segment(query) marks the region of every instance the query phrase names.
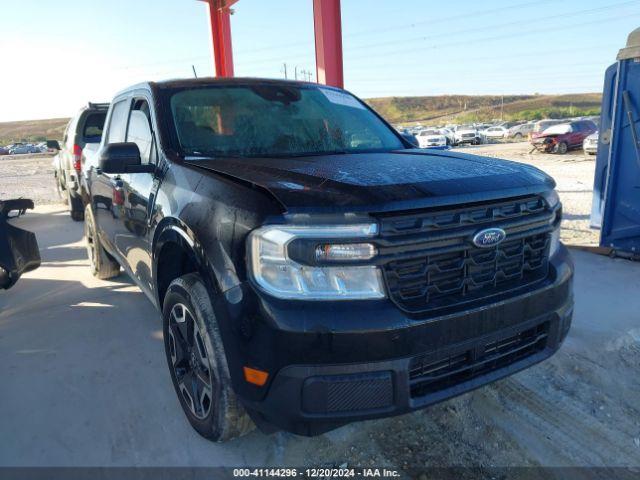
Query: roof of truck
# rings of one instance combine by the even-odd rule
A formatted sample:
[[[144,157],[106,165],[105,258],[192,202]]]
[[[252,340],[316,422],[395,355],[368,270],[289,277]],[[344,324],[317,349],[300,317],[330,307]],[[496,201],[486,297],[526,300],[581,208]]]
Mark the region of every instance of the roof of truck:
[[[126,88],[117,93],[116,96],[134,90],[143,88],[147,89],[152,88],[174,88],[197,87],[212,85],[267,85],[294,86],[320,86],[330,88],[336,88],[330,86],[322,85],[315,83],[292,80],[246,77],[204,77],[200,78],[174,79],[169,80],[142,82]]]

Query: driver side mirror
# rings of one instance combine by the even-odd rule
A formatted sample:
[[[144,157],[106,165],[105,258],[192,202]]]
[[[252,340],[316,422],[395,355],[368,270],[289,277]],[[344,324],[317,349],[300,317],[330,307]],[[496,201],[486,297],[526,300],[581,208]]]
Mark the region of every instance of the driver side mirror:
[[[155,166],[152,164],[142,164],[141,157],[138,145],[132,142],[125,142],[123,143],[115,143],[107,145],[104,149],[99,160],[99,167],[102,172],[110,174],[141,173],[151,173],[155,172]]]

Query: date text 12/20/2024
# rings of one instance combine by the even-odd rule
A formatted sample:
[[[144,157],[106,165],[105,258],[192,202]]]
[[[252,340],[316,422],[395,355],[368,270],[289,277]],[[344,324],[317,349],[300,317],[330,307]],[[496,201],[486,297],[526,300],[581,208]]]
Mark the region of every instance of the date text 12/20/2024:
[[[291,468],[239,468],[233,470],[233,476],[239,478],[262,477],[267,478],[271,477],[298,478],[354,478],[358,477],[367,478],[389,478],[400,477],[400,473],[396,470],[383,468],[363,468],[359,469],[353,468],[307,468],[303,469]]]

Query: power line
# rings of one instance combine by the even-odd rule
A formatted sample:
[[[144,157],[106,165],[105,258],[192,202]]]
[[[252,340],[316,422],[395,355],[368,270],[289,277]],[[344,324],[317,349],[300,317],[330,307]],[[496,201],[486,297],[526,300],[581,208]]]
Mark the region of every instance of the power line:
[[[554,17],[545,19],[545,24],[556,22],[564,22],[568,16],[573,16],[601,11],[624,6],[631,4],[637,4],[639,0],[632,0],[615,4],[611,4],[607,6],[570,12],[554,14]],[[445,32],[447,36],[459,35],[463,33],[497,30],[506,27],[520,25],[524,23],[531,23],[520,20],[518,21],[486,26],[477,27],[469,29],[462,29]],[[423,41],[434,38],[440,38],[442,35],[428,35],[426,36],[416,37],[408,39],[399,40],[349,47],[348,51],[384,46],[400,44],[404,44],[408,42],[419,41]]]
[[[482,42],[497,40],[503,40],[521,37],[548,31],[556,31],[557,27],[547,27],[531,29],[514,33],[504,34],[478,38],[444,44],[435,44],[427,47],[423,46],[404,49],[400,52],[408,53],[413,52],[424,52],[426,48],[434,50],[437,49],[447,49],[453,47],[472,44],[475,45]],[[569,29],[595,24],[605,23],[618,20],[621,18],[630,18],[640,16],[640,14],[624,14],[613,17],[584,22],[580,22],[568,25],[563,25],[562,31]],[[252,61],[248,61],[245,65],[255,65],[267,63],[272,63],[280,60],[282,56]],[[306,58],[307,55],[287,56],[288,59]],[[397,49],[382,53],[389,55],[397,53]],[[352,50],[348,48],[345,48],[345,56]],[[382,44],[376,44],[377,47],[386,46]],[[393,45],[398,42],[394,41],[388,44]],[[361,57],[366,59],[371,57]]]
[[[465,12],[464,15],[469,18],[490,15],[496,13],[501,13],[507,10],[518,9],[523,9],[533,5],[537,7],[541,4],[554,2],[556,0],[538,0],[536,1],[523,3],[489,10],[486,9],[469,12]],[[425,24],[433,24],[433,18],[429,18],[429,19],[412,22],[408,24],[403,24],[381,29],[369,29],[347,35],[345,35],[345,38],[349,38],[359,36],[370,33],[374,33],[378,34],[407,28]]]
[[[471,12],[465,12],[465,16],[470,17],[475,17],[504,12],[505,10],[520,9],[526,8],[530,6],[538,6],[545,3],[550,3],[556,0],[539,0],[532,2],[528,2],[489,10],[485,9]],[[352,38],[372,33],[384,33],[418,25],[433,23],[433,18],[422,20],[409,23],[401,24],[381,29],[368,29],[348,34],[343,35],[343,38]],[[249,50],[240,50],[236,53],[250,53],[276,50],[280,48],[291,48],[291,43],[284,43],[280,44],[256,48]],[[313,41],[297,42],[296,49],[304,46],[313,45]]]
[[[507,26],[520,25],[529,21],[508,22],[510,23],[450,31],[443,34],[426,36],[411,39],[363,45],[353,47],[345,46],[345,53],[355,50],[383,46],[387,46],[432,38],[441,38],[450,35],[497,29]],[[149,63],[111,67],[113,70],[137,69],[149,66],[188,63],[197,60],[210,59],[208,55],[167,60]],[[544,22],[555,21],[565,21],[566,16],[573,16],[585,13],[591,13],[627,5],[638,3],[638,0],[633,0],[585,10],[556,14],[551,18],[547,18]],[[539,0],[535,2],[529,2],[498,9],[478,11],[470,14],[475,16],[498,12],[514,8],[522,8],[547,2],[553,0]],[[273,50],[284,47],[297,48],[306,44],[310,44],[314,42],[299,42],[294,47],[290,43],[248,50],[238,50],[238,54]],[[433,21],[429,19],[398,26],[390,27],[388,29],[363,31],[344,36],[348,38],[374,32],[378,33],[401,28],[410,25],[426,24]],[[247,61],[246,65],[269,63],[281,60],[283,55],[279,57],[252,61]],[[294,56],[285,55],[290,59],[301,58],[306,58],[307,54]],[[535,31],[546,31],[550,28]],[[239,65],[244,65],[240,60]],[[430,48],[440,47],[437,45]],[[632,14],[624,16],[635,16]]]
[[[501,60],[515,58],[524,58],[533,57],[538,58],[548,54],[552,54],[573,53],[581,51],[592,51],[600,49],[617,49],[621,46],[618,44],[604,45],[600,44],[596,45],[579,47],[562,49],[542,50],[536,50],[535,52],[511,54],[507,55],[497,54],[493,54],[485,56],[474,56],[473,59],[479,61]],[[378,63],[373,63],[367,62],[367,65],[358,66],[354,66],[352,61],[347,64],[346,69],[350,72],[356,70],[368,70],[372,68],[385,67],[389,67],[389,61],[388,60]],[[452,62],[448,59],[439,63],[430,61],[423,66],[428,67],[436,65],[448,65]],[[393,63],[394,67],[404,66],[417,67],[415,60],[411,60],[409,64],[403,64]],[[360,60],[365,59],[360,57]]]
[[[572,72],[567,72],[574,76],[595,71],[602,72],[606,69],[610,63],[599,65],[592,63],[580,63],[556,65],[542,65],[544,66],[531,65],[527,66],[534,71],[531,71],[519,69],[513,72],[492,72],[488,73],[467,71],[461,72],[454,71],[446,72],[432,72],[423,73],[417,72],[413,75],[406,75],[391,77],[377,76],[374,78],[368,75],[361,78],[351,76],[349,81],[370,82],[381,82],[395,80],[416,80],[434,78],[443,78],[452,75],[458,77],[462,74],[464,75],[463,80],[476,77],[487,78],[491,78],[494,76],[498,78],[510,78],[514,76],[549,77],[549,71],[553,72],[553,78],[570,68]],[[586,71],[576,71],[576,67],[591,67]]]

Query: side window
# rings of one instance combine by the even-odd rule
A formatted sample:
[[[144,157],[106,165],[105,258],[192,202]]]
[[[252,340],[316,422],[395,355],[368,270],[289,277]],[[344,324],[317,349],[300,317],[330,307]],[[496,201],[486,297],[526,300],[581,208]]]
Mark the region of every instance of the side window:
[[[134,105],[134,109],[130,112],[129,125],[127,135],[127,142],[132,142],[137,144],[140,151],[142,164],[146,164],[150,162],[152,142],[152,135],[150,126],[149,109],[146,101],[139,101]]]
[[[88,115],[85,121],[83,133],[83,138],[85,142],[99,142],[101,138],[104,124],[106,116],[106,112],[96,112]]]
[[[123,100],[113,105],[113,108],[109,124],[107,143],[120,143],[125,141],[127,124],[127,118],[129,107],[129,100]]]

